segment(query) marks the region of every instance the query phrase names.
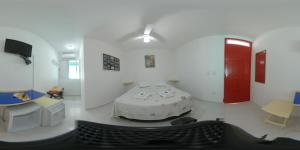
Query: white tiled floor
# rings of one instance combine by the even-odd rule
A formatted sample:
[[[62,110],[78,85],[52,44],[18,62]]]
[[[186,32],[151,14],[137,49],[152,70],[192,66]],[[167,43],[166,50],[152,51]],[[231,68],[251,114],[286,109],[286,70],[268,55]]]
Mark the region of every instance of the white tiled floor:
[[[283,137],[289,137],[294,138],[300,140],[300,121],[296,118],[291,119],[287,128],[282,128],[270,125],[263,122],[265,115],[258,106],[250,102],[248,102],[237,104],[226,104],[209,102],[194,100],[194,107],[191,113],[187,115],[195,118],[199,120],[214,120],[217,118],[223,118],[227,122],[238,126],[242,128],[253,135],[259,137],[263,136],[264,134],[268,134],[267,139],[272,139],[280,136]],[[95,109],[89,110],[84,110],[78,97],[66,97],[64,101],[66,105],[66,117],[65,121],[61,124],[57,126],[53,127],[40,127],[25,131],[13,133],[7,133],[1,125],[0,130],[0,141],[27,141],[43,139],[53,137],[65,133],[74,129],[75,125],[75,120],[84,120],[107,124],[121,125],[128,126],[170,126],[170,120],[168,121],[150,123],[136,122],[118,118],[112,118],[112,103]]]

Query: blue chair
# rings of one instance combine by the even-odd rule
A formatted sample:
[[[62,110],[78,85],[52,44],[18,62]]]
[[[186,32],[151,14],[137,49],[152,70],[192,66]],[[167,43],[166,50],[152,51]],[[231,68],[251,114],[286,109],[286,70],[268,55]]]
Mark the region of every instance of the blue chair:
[[[296,105],[300,106],[300,92],[295,92],[294,99],[294,103],[293,101],[294,105],[298,106]]]

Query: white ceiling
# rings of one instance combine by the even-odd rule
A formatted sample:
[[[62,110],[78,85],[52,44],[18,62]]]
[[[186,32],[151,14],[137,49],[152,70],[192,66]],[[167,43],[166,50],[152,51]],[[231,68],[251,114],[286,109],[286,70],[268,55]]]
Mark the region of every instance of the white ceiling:
[[[173,49],[185,43],[201,37],[216,34],[233,34],[247,37],[254,38],[263,33],[278,28],[292,26],[300,26],[300,0],[188,0],[0,0],[0,26],[17,27],[35,33],[43,38],[59,51],[66,51],[65,45],[69,43],[74,43],[78,45],[80,40],[85,36],[102,40],[122,49],[159,48],[164,48]],[[145,44],[141,41],[123,40],[133,33],[142,33],[146,24],[153,24],[155,32],[166,40],[163,42],[156,42]]]

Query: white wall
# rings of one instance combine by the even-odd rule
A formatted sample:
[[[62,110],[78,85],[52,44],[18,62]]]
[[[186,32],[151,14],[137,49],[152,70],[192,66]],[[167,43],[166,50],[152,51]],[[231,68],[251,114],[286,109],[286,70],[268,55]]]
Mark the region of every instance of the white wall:
[[[202,100],[219,102],[223,102],[224,72],[224,36],[219,35],[215,36],[211,36],[195,40],[191,42],[184,45],[176,50],[176,71],[178,76],[179,82],[179,88],[185,90],[191,94],[192,96]]]
[[[223,102],[224,74],[224,38],[227,37],[239,38],[248,40],[250,39],[231,35],[216,35],[198,39],[186,44],[175,50],[153,49],[131,50],[122,51],[100,41],[86,38],[84,41],[84,51],[83,56],[84,62],[84,73],[82,81],[84,81],[82,88],[83,98],[85,101],[86,108],[91,108],[100,106],[110,102],[122,95],[125,88],[123,87],[122,82],[127,81],[133,81],[137,83],[142,81],[156,81],[174,79],[178,79],[179,81],[178,87],[192,94],[192,96],[202,100],[217,102]],[[102,68],[102,57],[101,55],[103,52],[121,58],[121,72],[105,71]],[[145,55],[155,55],[156,67],[154,68],[145,68]]]
[[[86,108],[94,108],[105,104],[110,102],[114,100],[122,94],[124,89],[122,84],[121,77],[123,68],[122,67],[122,61],[123,63],[122,55],[123,55],[122,51],[115,48],[98,40],[86,38],[84,41],[84,55],[83,53],[84,59],[84,74],[84,85],[83,89],[84,91],[84,95],[83,99],[84,99]],[[121,71],[111,71],[103,70],[103,66],[102,55],[104,53],[120,58],[121,66]]]
[[[176,78],[175,73],[175,52],[171,50],[161,49],[146,49],[142,50],[128,50],[124,52],[124,60],[122,64],[121,63],[121,67],[125,68],[124,71],[122,78],[123,81],[134,81],[135,83],[142,82],[165,81]],[[155,55],[155,67],[153,68],[146,68],[145,65],[145,55]]]
[[[254,41],[252,39],[244,37],[233,35],[214,35],[197,39],[186,44],[177,49],[176,50],[176,73],[178,77],[179,81],[178,87],[190,93],[194,97],[201,100],[216,102],[223,102],[224,92],[224,42],[225,38],[233,38],[242,39],[250,41]]]
[[[253,45],[254,50],[253,51],[252,69],[253,69],[252,73],[251,99],[256,103],[261,106],[266,104],[276,99],[291,100],[290,98],[296,90],[300,91],[300,68],[299,70],[300,62],[300,28],[285,28],[266,33],[262,35],[256,39]],[[255,69],[254,71],[255,54],[256,52],[267,49],[266,66],[266,84],[256,83],[254,76]]]
[[[84,39],[79,40],[81,41],[80,44],[79,53],[80,69],[80,82],[81,88],[80,86],[81,92],[80,91],[81,95],[81,105],[84,107],[82,108],[86,108],[85,103],[86,103],[85,100],[85,81],[84,66],[85,62],[84,64]]]
[[[31,89],[33,88],[40,91],[47,91],[51,87],[58,84],[58,60],[57,55],[54,49],[46,42],[38,36],[26,31],[14,28],[10,28],[0,27],[0,68],[1,72],[0,85],[0,89],[11,89],[15,90],[18,89]],[[33,46],[32,53],[33,57],[29,58],[34,62],[30,65],[26,65],[23,59],[22,59],[17,55],[6,53],[4,51],[5,38],[9,38],[25,42]],[[34,66],[34,86],[33,83],[33,64]]]
[[[81,92],[81,83],[80,79],[69,79],[69,65],[68,60],[61,60],[59,66],[60,69],[59,74],[59,85],[62,87],[64,87],[64,95],[73,96],[79,96]]]

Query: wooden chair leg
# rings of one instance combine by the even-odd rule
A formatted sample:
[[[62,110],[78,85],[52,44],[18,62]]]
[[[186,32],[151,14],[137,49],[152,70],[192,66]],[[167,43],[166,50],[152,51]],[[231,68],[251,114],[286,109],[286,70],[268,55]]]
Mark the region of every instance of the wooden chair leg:
[[[283,123],[284,125],[284,127],[286,127],[288,119],[289,118],[285,118]]]

